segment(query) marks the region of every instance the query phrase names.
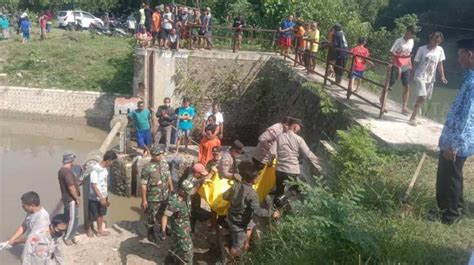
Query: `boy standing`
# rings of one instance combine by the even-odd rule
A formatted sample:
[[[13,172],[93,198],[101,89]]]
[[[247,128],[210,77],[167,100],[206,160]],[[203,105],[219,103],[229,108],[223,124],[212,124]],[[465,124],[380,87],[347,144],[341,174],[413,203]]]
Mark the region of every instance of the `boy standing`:
[[[144,155],[147,154],[149,147],[151,144],[151,129],[150,131],[151,125],[151,117],[150,110],[146,109],[143,101],[139,101],[137,104],[137,109],[129,113],[128,116],[133,119],[136,127],[136,134],[138,147],[144,149]]]
[[[398,38],[391,47],[390,51],[392,54],[392,62],[393,64],[391,72],[390,85],[389,91],[391,88],[399,78],[401,80],[403,87],[403,103],[401,113],[405,115],[409,114],[407,107],[408,102],[409,98],[409,80],[412,67],[411,58],[411,54],[414,44],[414,37],[417,31],[416,26],[412,25],[407,27],[406,31],[403,37]]]
[[[416,117],[425,100],[430,100],[433,92],[434,85],[436,78],[436,70],[438,70],[443,84],[447,84],[447,79],[445,79],[443,62],[445,58],[444,50],[440,45],[444,38],[442,32],[435,32],[430,34],[429,43],[419,48],[414,59],[415,63],[413,78],[417,87],[418,97],[412,114],[410,120],[410,125],[417,126],[419,122]]]
[[[270,210],[260,208],[257,194],[252,185],[256,182],[258,175],[258,171],[254,170],[253,163],[246,161],[239,164],[239,168],[242,178],[242,182],[237,182],[228,190],[223,195],[224,199],[230,202],[230,206],[228,211],[227,220],[231,234],[232,240],[232,246],[230,250],[230,254],[235,257],[240,256],[242,248],[246,251],[248,250],[253,228],[256,226],[252,219],[254,214],[260,216],[265,217],[270,216]],[[272,217],[276,219],[280,216],[279,212],[277,210],[273,212]]]
[[[193,126],[193,119],[195,115],[195,111],[193,107],[190,106],[190,101],[188,97],[184,97],[183,99],[182,106],[178,108],[178,137],[176,143],[176,153],[178,153],[179,149],[180,142],[184,137],[185,145],[185,153],[187,152],[190,134],[192,130]]]
[[[107,213],[107,209],[110,204],[108,201],[108,172],[107,168],[109,168],[117,158],[117,154],[112,151],[107,151],[104,156],[102,161],[93,166],[92,170],[90,174],[90,182],[89,203],[88,207],[89,211],[89,219],[90,223],[89,227],[86,227],[87,231],[87,234],[90,238],[92,235],[92,222],[97,220],[97,227],[96,236],[105,236],[109,235],[109,231],[103,231],[102,226],[104,217]]]
[[[369,57],[370,55],[369,50],[365,47],[366,43],[366,38],[361,36],[358,40],[358,46],[354,47],[351,51],[354,55],[355,56],[351,76],[351,78],[353,82],[352,87],[356,86],[355,87],[355,91],[354,89],[353,92],[358,92],[361,81],[362,76],[363,77],[365,69],[366,69],[366,62],[367,62],[372,65],[374,64],[370,61],[366,61],[365,57]],[[359,56],[363,56],[364,57],[359,57]]]

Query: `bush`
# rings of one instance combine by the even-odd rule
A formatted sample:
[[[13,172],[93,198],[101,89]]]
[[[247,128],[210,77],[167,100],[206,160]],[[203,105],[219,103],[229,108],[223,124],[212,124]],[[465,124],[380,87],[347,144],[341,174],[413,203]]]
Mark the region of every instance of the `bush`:
[[[338,154],[334,160],[336,167],[336,186],[328,187],[321,179],[317,179],[315,188],[299,182],[304,198],[293,205],[293,212],[286,216],[258,242],[255,251],[244,258],[243,263],[258,264],[466,264],[473,246],[474,230],[474,220],[467,219],[452,227],[426,220],[427,213],[433,208],[434,197],[433,180],[427,176],[433,176],[436,168],[435,159],[428,158],[412,193],[413,212],[404,212],[401,207],[400,199],[404,192],[419,160],[420,153],[402,153],[385,150],[379,147],[364,128],[354,127],[339,135],[338,144]]]

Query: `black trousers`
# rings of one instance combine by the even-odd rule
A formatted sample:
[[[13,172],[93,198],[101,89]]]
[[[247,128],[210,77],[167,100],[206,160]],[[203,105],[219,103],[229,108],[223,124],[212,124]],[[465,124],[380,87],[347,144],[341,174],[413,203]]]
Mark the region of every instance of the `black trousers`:
[[[461,215],[464,210],[463,187],[463,168],[466,158],[457,157],[455,162],[447,160],[443,155],[441,150],[438,163],[436,190],[436,196],[437,204],[442,213],[442,222],[447,223],[452,223]]]
[[[290,178],[296,178],[299,176],[295,174],[291,174],[279,171],[276,171],[276,187],[274,201],[277,207],[281,207],[278,204],[280,197],[284,194],[285,190],[285,187],[284,182],[288,180],[290,180]],[[295,189],[297,188],[295,187],[294,187]]]
[[[259,171],[261,171],[265,166],[265,164],[252,157],[252,161],[255,169]]]

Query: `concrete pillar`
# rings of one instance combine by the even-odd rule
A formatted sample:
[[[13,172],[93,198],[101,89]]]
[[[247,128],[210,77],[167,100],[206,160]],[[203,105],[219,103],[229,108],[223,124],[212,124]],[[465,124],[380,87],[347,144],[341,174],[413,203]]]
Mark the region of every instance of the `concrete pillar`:
[[[175,84],[176,76],[176,57],[187,57],[187,53],[175,52],[170,51],[156,50],[154,54],[153,79],[154,77],[153,84],[154,106],[156,107],[162,104],[164,98],[169,97],[173,99],[175,93],[176,83]],[[174,99],[173,102],[177,102]]]

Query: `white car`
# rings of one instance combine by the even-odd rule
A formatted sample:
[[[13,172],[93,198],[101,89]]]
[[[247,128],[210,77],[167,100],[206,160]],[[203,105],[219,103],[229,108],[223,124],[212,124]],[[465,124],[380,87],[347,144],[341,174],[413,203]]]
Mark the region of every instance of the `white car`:
[[[91,23],[100,24],[102,27],[105,23],[100,19],[87,12],[81,11],[74,11],[70,10],[68,11],[60,11],[58,15],[57,21],[58,23],[58,27],[65,27],[70,23],[74,23],[75,20],[80,20],[83,28],[89,28],[89,27]]]

